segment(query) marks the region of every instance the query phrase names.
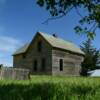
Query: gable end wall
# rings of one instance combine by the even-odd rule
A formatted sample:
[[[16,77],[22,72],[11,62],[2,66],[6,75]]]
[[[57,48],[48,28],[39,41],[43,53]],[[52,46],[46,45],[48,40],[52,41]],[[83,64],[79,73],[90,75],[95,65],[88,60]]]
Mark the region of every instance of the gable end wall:
[[[14,56],[14,62],[13,60],[14,64],[13,63],[14,67],[21,68],[25,68],[30,69],[32,75],[33,74],[51,74],[52,72],[52,68],[51,70],[52,66],[52,54],[51,56],[52,52],[52,47],[39,35],[37,35],[33,40],[30,45],[30,46],[25,55],[26,55],[26,58],[23,59],[22,54]],[[42,71],[41,69],[41,65],[42,61],[41,63],[42,58],[45,58],[46,60],[46,67],[45,71]],[[42,41],[43,46],[42,47],[42,52],[38,52],[37,49],[37,45],[38,41]],[[37,60],[38,64],[38,67],[36,73],[33,69],[34,65],[34,60]]]

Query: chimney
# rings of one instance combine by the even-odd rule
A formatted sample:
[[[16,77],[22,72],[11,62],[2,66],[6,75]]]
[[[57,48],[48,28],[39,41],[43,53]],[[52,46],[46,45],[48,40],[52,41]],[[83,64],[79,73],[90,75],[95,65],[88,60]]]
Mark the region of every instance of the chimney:
[[[55,33],[51,35],[54,37],[57,38],[57,35]]]

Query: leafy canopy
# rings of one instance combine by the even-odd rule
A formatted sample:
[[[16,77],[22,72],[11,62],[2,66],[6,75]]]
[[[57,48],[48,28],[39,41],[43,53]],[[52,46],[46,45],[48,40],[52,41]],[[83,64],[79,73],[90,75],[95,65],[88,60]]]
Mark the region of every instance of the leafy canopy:
[[[57,19],[62,17],[68,14],[68,12],[69,12],[73,9],[75,9],[77,14],[81,17],[81,20],[79,20],[80,25],[79,23],[79,25],[75,27],[75,31],[80,34],[86,34],[88,38],[89,38],[93,39],[95,35],[95,32],[97,28],[100,28],[100,0],[37,0],[37,4],[41,7],[45,7],[47,11],[49,11],[52,17],[47,19],[45,22],[45,23],[49,21],[50,20]],[[87,13],[87,14],[83,16],[79,11],[81,9],[85,9]],[[92,27],[89,27],[90,26]]]

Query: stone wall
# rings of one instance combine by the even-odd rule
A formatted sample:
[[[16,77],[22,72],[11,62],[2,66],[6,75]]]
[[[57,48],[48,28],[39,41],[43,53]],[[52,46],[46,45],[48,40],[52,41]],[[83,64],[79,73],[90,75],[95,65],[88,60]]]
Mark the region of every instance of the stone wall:
[[[52,74],[55,75],[71,75],[75,76],[73,75],[77,76],[80,75],[81,65],[82,60],[83,62],[83,56],[81,55],[79,55],[71,53],[57,49],[53,49],[55,50],[52,50]],[[63,71],[60,71],[60,67],[59,62],[60,59],[63,59]]]
[[[1,68],[0,71],[0,79],[9,79],[22,80],[29,79],[29,77],[30,73],[28,69],[23,69],[19,68],[21,69],[17,68],[10,68],[4,67],[6,68]]]

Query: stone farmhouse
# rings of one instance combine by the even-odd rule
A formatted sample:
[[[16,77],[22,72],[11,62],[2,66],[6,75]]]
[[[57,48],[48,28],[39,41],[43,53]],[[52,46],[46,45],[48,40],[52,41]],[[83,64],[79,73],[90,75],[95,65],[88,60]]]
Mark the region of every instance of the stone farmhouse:
[[[31,74],[37,74],[54,75],[73,75],[77,76],[80,75],[81,65],[82,60],[83,62],[84,56],[84,52],[81,51],[79,47],[72,43],[73,42],[66,41],[57,37],[55,34],[51,35],[45,33],[39,32],[37,32],[30,44],[26,44],[15,52],[13,55],[13,66],[16,68],[23,68],[30,69]]]

